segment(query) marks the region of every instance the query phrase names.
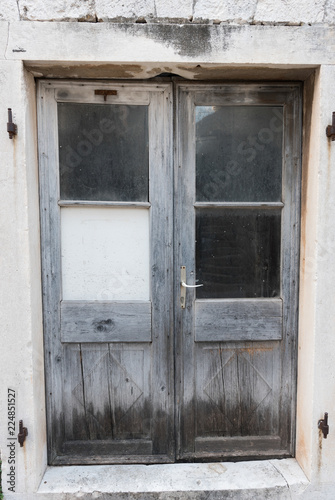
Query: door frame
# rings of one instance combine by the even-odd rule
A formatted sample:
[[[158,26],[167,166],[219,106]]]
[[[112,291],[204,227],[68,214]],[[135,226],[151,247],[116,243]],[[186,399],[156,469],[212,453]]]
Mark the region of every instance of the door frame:
[[[150,460],[143,460],[142,463],[165,462],[174,462],[174,454],[172,450],[176,436],[176,451],[180,450],[180,441],[177,430],[181,422],[180,403],[182,392],[181,386],[182,376],[181,371],[182,363],[177,361],[177,357],[181,357],[181,337],[173,334],[173,329],[176,333],[181,326],[180,309],[180,288],[179,249],[178,238],[174,235],[174,262],[172,266],[174,279],[173,290],[174,288],[173,301],[174,307],[167,308],[170,322],[168,341],[171,362],[169,363],[170,381],[175,380],[175,395],[174,412],[170,403],[171,419],[174,413],[174,425],[170,425],[170,446],[168,456],[154,458]],[[194,82],[187,82],[178,78],[173,78],[174,90],[177,111],[175,115],[175,126],[171,127],[173,123],[171,91],[167,98],[168,104],[166,108],[167,112],[163,120],[170,124],[168,135],[164,138],[166,166],[170,165],[170,176],[174,169],[173,194],[174,199],[179,198],[176,194],[180,189],[179,177],[180,167],[180,157],[176,146],[179,133],[178,110],[178,101],[177,96],[178,88],[188,88],[192,91],[207,88],[226,88],[235,85],[230,83]],[[297,314],[298,285],[297,273],[299,258],[300,196],[300,183],[296,184],[291,196],[296,200],[296,209],[293,215],[296,221],[296,237],[292,249],[295,266],[294,280],[292,281],[293,299],[290,306]],[[48,176],[43,169],[47,160],[46,156],[41,145],[41,137],[44,145],[53,140],[50,135],[54,129],[48,121],[53,118],[49,116],[38,121],[40,139],[39,143],[40,163],[41,167],[40,180]],[[139,82],[135,81],[128,82],[121,81],[97,82],[72,82],[74,86],[86,84],[100,87],[104,86],[108,87],[121,85],[127,87],[150,87],[160,85],[166,87],[165,79],[160,78],[153,82],[143,81]],[[301,97],[297,101],[297,118],[294,123],[294,135],[295,139],[294,148],[294,161],[299,172],[301,167],[301,146],[300,142],[301,128]],[[45,217],[45,205],[50,202],[49,196],[41,186],[40,196],[41,204],[41,218],[42,226],[47,230],[41,232],[41,239],[44,245],[45,238],[50,238],[50,231],[49,222]],[[47,397],[48,438],[49,460],[62,464],[62,460],[54,461],[54,455],[50,450],[55,446],[51,435],[52,423],[50,403]],[[296,391],[294,391],[291,407],[291,452],[280,456],[294,456],[294,437],[296,402]],[[235,87],[253,89],[261,87],[276,89],[287,89],[290,84],[285,83],[257,84],[236,84]],[[49,356],[49,347],[45,343],[46,375],[47,379],[53,378],[52,366],[56,363],[57,355],[52,362]],[[44,328],[55,329],[54,320],[60,313],[55,311],[54,319],[50,320],[49,311],[44,311]],[[71,81],[67,80],[44,80],[42,85],[51,87],[69,85]],[[43,285],[44,310],[46,306],[46,294],[57,295],[60,290],[52,290],[52,285]],[[170,224],[173,220],[173,234],[176,235],[177,224],[182,220],[177,216],[178,208],[172,218],[172,207],[170,207]],[[291,343],[290,360],[296,360],[296,337],[286,341]],[[296,313],[290,324],[286,324],[286,329],[292,328],[297,333],[297,315]],[[296,387],[296,364],[291,373],[292,386]],[[42,252],[42,266],[48,265],[49,256]],[[39,118],[43,107],[41,100],[44,96],[40,94],[38,100]],[[294,87],[300,95],[301,85],[294,83]],[[191,458],[183,457],[181,453],[177,460],[188,460]],[[174,168],[171,168],[173,151],[174,151]],[[46,183],[53,182],[50,178],[46,178]],[[174,308],[174,323],[171,317]],[[109,460],[101,463],[114,463]],[[174,369],[176,374],[173,379]],[[236,461],[236,456],[231,458]],[[174,145],[172,136],[174,136]]]

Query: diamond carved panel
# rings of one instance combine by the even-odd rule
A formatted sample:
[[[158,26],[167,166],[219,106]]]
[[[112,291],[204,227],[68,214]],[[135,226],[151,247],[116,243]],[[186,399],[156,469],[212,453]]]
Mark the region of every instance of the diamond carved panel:
[[[251,421],[257,409],[272,391],[271,387],[253,364],[239,351],[235,351],[226,362],[222,363],[222,352],[219,353],[221,366],[215,374],[204,387],[204,391],[206,395],[224,416],[230,424],[231,433],[244,435],[249,429]]]
[[[125,367],[110,353],[106,352],[83,377],[80,383],[76,385],[72,391],[73,395],[80,404],[85,407],[85,411],[94,417],[95,412],[93,405],[88,405],[85,396],[88,387],[92,385],[90,380],[97,380],[100,374],[104,373],[103,381],[100,377],[101,385],[99,389],[100,396],[104,395],[104,399],[108,402],[111,398],[111,404],[113,407],[113,401],[118,400],[118,418],[122,419],[129,411],[141,396],[143,392],[137,384],[129,374]]]

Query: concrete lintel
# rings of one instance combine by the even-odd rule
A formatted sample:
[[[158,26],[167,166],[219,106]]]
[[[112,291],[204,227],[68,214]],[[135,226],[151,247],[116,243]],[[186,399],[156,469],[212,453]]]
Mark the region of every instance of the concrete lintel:
[[[289,65],[240,65],[210,64],[206,63],[200,64],[186,62],[182,63],[157,62],[149,63],[144,61],[132,63],[95,62],[61,61],[26,61],[25,68],[37,78],[63,78],[98,79],[149,79],[164,74],[173,74],[190,80],[223,81],[245,81],[249,80],[258,81],[274,80],[281,81],[306,81],[314,72],[316,67],[312,65],[297,65],[293,67]]]
[[[309,483],[295,459],[256,461],[233,463],[227,463],[148,465],[81,466],[65,467],[52,467],[47,469],[39,488],[37,498],[43,500],[54,498],[58,500],[65,500],[70,494],[72,499],[79,498],[92,499],[102,495],[104,499],[141,499],[152,500],[156,499],[165,500],[173,498],[188,499],[198,499],[209,498],[203,494],[210,494],[211,499],[231,498],[240,499],[268,498],[274,494],[275,498],[286,499],[296,498],[305,491]]]
[[[306,65],[334,64],[335,38],[335,27],[321,25],[307,26],[274,26],[244,25],[240,26],[193,24],[145,24],[28,22],[11,22],[9,28],[9,36],[5,58],[10,59],[19,59],[25,61],[112,61],[116,63],[133,63],[137,61],[182,63],[186,62],[232,64],[308,64]]]

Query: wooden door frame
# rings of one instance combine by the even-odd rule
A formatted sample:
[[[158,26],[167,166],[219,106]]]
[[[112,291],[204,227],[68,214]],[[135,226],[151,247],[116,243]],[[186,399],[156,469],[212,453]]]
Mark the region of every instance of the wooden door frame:
[[[165,170],[171,181],[172,192],[167,197],[175,198],[175,212],[173,217],[173,207],[167,202],[166,209],[169,214],[166,222],[173,233],[174,240],[174,262],[172,254],[172,240],[167,242],[164,259],[170,262],[170,284],[174,290],[167,294],[173,297],[173,306],[166,305],[166,312],[170,326],[165,332],[167,339],[167,349],[169,360],[170,393],[175,390],[174,406],[171,397],[168,410],[175,424],[169,426],[169,451],[167,456],[143,460],[139,459],[137,463],[173,462],[175,441],[177,454],[180,454],[180,436],[178,432],[181,422],[180,404],[182,393],[181,387],[182,375],[182,362],[179,361],[182,354],[181,335],[175,332],[182,332],[180,308],[180,249],[178,236],[189,229],[184,227],[182,218],[178,217],[181,207],[184,188],[179,181],[179,175],[182,168],[178,140],[180,133],[178,118],[178,90],[186,87],[192,92],[197,89],[212,88],[218,89],[232,87],[231,83],[187,82],[179,78],[173,78],[176,112],[173,119],[172,108],[173,100],[170,93],[166,98],[167,104],[163,119],[165,124],[166,135],[163,139],[165,154]],[[55,116],[42,114],[44,91],[39,93],[38,103],[39,119],[40,188],[41,220],[42,227],[41,242],[51,241],[52,230],[45,208],[50,204],[58,202],[50,193],[57,190],[46,166],[48,161],[44,148],[54,143]],[[44,319],[44,328],[51,332],[56,332],[59,319],[59,310],[52,310],[51,302],[59,299],[60,289],[57,280],[60,270],[54,267],[52,272],[43,285]],[[290,304],[290,308],[297,312],[297,305],[299,246],[300,209],[299,205],[300,193],[300,180],[291,193],[296,209],[292,215],[295,220],[296,234],[293,249],[295,268],[291,282],[291,292],[293,299]],[[295,102],[297,118],[294,122],[294,151],[293,160],[296,164],[300,176],[300,139],[301,128],[300,109],[301,105],[299,96]],[[138,86],[151,88],[161,85],[166,87],[165,79],[159,78],[152,82],[142,81],[99,83],[99,87],[103,85],[110,87],[120,85],[131,88]],[[51,431],[53,425],[52,406],[47,397],[48,442],[49,460],[61,464],[65,462],[61,459],[57,460],[51,450],[56,446]],[[274,83],[258,84],[249,83],[232,85],[236,88],[249,90],[263,88],[272,89],[272,91],[288,89],[289,83]],[[57,353],[52,360],[49,355],[50,347],[45,341],[46,377],[56,388],[59,383],[55,378],[53,367],[57,362]],[[294,455],[294,422],[296,402],[296,394],[294,390],[291,406],[291,438],[290,456]],[[43,81],[39,85],[49,89],[71,84],[69,80]],[[43,269],[51,269],[50,253],[43,251],[42,256]],[[290,328],[297,332],[297,314],[290,316],[291,323],[285,325],[286,330]],[[291,348],[292,359],[296,360],[296,335]],[[291,375],[292,386],[296,386],[296,366],[294,366]],[[165,287],[156,287],[156,291],[162,297],[166,292]],[[162,183],[156,183],[158,200],[160,189],[167,187]],[[97,86],[95,82],[72,82],[78,86],[84,83]],[[296,91],[300,95],[300,84],[292,84]],[[101,463],[120,463],[109,460]],[[191,458],[183,457],[176,460],[188,460]],[[172,274],[174,278],[173,286],[171,283]],[[172,174],[174,170],[174,180],[172,184]],[[172,158],[174,150],[174,169]]]

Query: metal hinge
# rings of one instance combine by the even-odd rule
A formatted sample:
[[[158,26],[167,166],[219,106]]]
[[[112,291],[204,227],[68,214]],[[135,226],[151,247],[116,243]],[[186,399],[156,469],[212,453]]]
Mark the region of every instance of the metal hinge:
[[[20,444],[20,447],[23,447],[23,444],[27,435],[28,435],[28,430],[27,428],[23,426],[23,420],[20,420],[19,423],[19,429],[18,440]]]
[[[14,135],[18,134],[17,133],[17,125],[12,122],[12,112],[11,108],[8,108],[8,116],[7,131],[9,134],[9,138],[12,139]]]
[[[328,413],[326,411],[324,414],[324,419],[320,419],[318,422],[318,428],[322,431],[324,438],[327,438],[327,436],[329,433],[328,417]]]
[[[326,134],[329,139],[330,137],[332,141],[335,141],[335,112],[333,112],[332,115],[332,125],[328,125],[326,129]]]

